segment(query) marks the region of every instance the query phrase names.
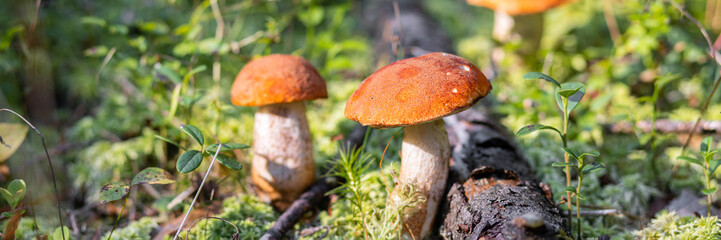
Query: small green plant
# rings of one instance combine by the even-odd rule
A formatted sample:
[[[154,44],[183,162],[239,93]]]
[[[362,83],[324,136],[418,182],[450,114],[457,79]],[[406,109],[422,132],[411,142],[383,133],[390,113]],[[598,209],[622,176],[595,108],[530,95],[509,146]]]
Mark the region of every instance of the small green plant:
[[[403,225],[402,218],[406,210],[427,200],[418,192],[417,186],[411,183],[397,186],[392,193],[393,186],[389,186],[385,180],[386,176],[383,172],[382,167],[384,151],[379,164],[380,171],[370,171],[373,162],[370,153],[363,153],[368,139],[370,131],[367,131],[364,140],[364,145],[352,150],[341,147],[339,149],[339,158],[327,175],[343,179],[341,186],[329,192],[346,198],[350,204],[354,208],[353,217],[349,222],[354,223],[359,223],[363,231],[364,239],[398,239]],[[385,190],[386,195],[370,193],[381,188]],[[375,201],[380,197],[389,204],[379,204]],[[385,199],[393,194],[393,200]],[[389,140],[386,149],[391,144]]]
[[[183,147],[179,144],[169,139],[156,135],[156,137],[169,143],[173,144],[186,151],[180,156],[176,163],[176,168],[179,173],[188,173],[198,168],[206,156],[212,156],[210,164],[196,192],[196,194],[173,239],[177,239],[187,218],[195,203],[214,164],[216,159],[222,164],[232,169],[237,170],[242,169],[242,165],[228,155],[220,154],[222,152],[227,152],[236,149],[244,149],[249,147],[248,145],[236,143],[217,143],[206,147],[203,134],[198,128],[192,125],[181,125],[180,128],[198,144],[201,146],[200,150],[189,150]]]
[[[580,232],[581,234],[580,209],[580,200],[585,200],[585,197],[581,193],[581,185],[585,174],[588,174],[602,169],[606,166],[604,164],[599,162],[595,162],[591,164],[584,163],[584,158],[588,156],[598,157],[601,154],[597,151],[593,151],[585,153],[579,153],[576,149],[570,148],[562,148],[562,150],[576,161],[575,163],[557,162],[552,164],[553,167],[575,167],[578,175],[578,179],[576,188],[568,187],[565,189],[566,191],[574,194],[576,199],[576,211],[577,223],[578,239],[581,239]]]
[[[176,168],[178,172],[183,173],[191,172],[199,167],[204,157],[211,156],[217,151],[222,152],[228,152],[237,149],[244,149],[249,147],[248,145],[237,143],[223,143],[221,148],[218,147],[222,144],[213,144],[206,147],[204,143],[204,137],[201,131],[196,127],[192,125],[181,125],[181,129],[197,143],[202,147],[198,150],[190,150],[171,140],[156,134],[156,138],[160,139],[176,146],[186,151],[180,156],[176,163]],[[242,165],[236,161],[230,156],[223,154],[218,154],[217,159],[220,163],[231,169],[238,170],[242,169]]]
[[[23,210],[18,211],[17,207],[20,202],[24,197],[26,192],[26,185],[23,179],[15,179],[9,183],[8,187],[4,188],[0,187],[0,195],[7,201],[11,208],[11,210],[7,212],[3,212],[1,215],[5,217],[9,217],[18,212],[21,214],[25,211]]]
[[[369,154],[363,154],[361,157],[362,148],[358,148],[353,150],[340,150],[339,153],[340,157],[334,167],[328,174],[346,180],[338,187],[330,192],[344,196],[348,196],[352,206],[356,207],[360,215],[360,219],[364,234],[364,238],[368,240],[368,232],[366,220],[366,213],[363,202],[367,196],[361,190],[362,176],[369,168],[371,163]]]
[[[127,200],[132,187],[139,184],[169,184],[175,182],[170,174],[161,168],[151,167],[141,171],[135,175],[130,184],[123,182],[116,182],[107,184],[100,189],[100,196],[101,204],[103,204],[124,198],[123,205],[119,214],[107,239],[111,239],[113,233],[127,204]]]
[[[576,108],[585,94],[585,85],[577,82],[566,82],[562,84],[550,76],[537,72],[530,72],[523,75],[523,80],[532,80],[541,79],[553,84],[557,87],[554,94],[557,105],[562,112],[562,131],[555,127],[539,124],[532,124],[519,129],[516,135],[520,137],[524,136],[539,130],[551,130],[558,133],[563,143],[564,162],[553,163],[552,166],[565,168],[566,182],[566,200],[568,213],[568,228],[572,230],[571,215],[571,199],[573,193],[576,197],[577,224],[578,238],[581,239],[580,208],[579,200],[584,198],[580,193],[581,184],[584,174],[601,169],[605,166],[598,162],[588,165],[584,163],[584,157],[589,156],[597,157],[600,154],[596,151],[581,154],[575,149],[568,147],[568,133],[570,113]],[[576,167],[578,174],[578,184],[576,188],[572,187],[571,182],[571,167]],[[576,161],[574,164],[570,160],[571,156]]]
[[[702,140],[700,147],[700,152],[698,155],[688,156],[680,156],[679,159],[684,160],[689,162],[703,167],[705,179],[705,187],[702,191],[707,197],[708,211],[706,216],[710,216],[711,212],[711,195],[718,189],[715,187],[711,187],[711,176],[717,169],[721,163],[721,159],[713,159],[714,155],[720,150],[712,150],[713,141],[712,137],[707,137]]]
[[[5,228],[4,233],[10,235],[14,235],[22,215],[26,211],[23,209],[18,209],[17,207],[24,197],[26,192],[26,185],[23,179],[15,179],[9,183],[7,188],[0,187],[0,194],[5,201],[10,205],[10,211],[4,212],[0,215],[9,219],[6,224]]]

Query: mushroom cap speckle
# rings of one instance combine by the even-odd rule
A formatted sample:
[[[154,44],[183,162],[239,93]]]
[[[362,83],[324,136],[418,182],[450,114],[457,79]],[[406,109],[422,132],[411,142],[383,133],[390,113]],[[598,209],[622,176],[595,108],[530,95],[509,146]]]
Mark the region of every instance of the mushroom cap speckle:
[[[327,98],[327,92],[325,82],[314,67],[307,61],[301,57],[289,55],[273,54],[253,60],[246,64],[237,76],[231,90],[231,99],[233,104],[243,106],[260,106],[281,103],[285,103],[323,98]]]
[[[517,15],[539,13],[562,4],[570,0],[466,0],[468,4],[485,7],[496,10],[504,12],[510,15]]]
[[[364,125],[379,128],[398,127],[412,125],[430,121],[465,110],[487,95],[491,89],[490,82],[480,70],[466,59],[450,54],[437,52],[395,62],[378,70],[363,81],[356,91],[352,94],[345,107],[345,116]]]

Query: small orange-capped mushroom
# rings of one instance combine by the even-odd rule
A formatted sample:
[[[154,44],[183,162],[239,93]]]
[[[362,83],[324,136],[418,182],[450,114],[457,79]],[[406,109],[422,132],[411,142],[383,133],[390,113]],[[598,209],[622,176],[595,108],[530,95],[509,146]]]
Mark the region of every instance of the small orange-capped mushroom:
[[[255,116],[253,143],[253,156],[251,176],[259,197],[282,211],[289,207],[315,179],[315,170],[312,143],[306,118],[304,101],[328,97],[325,82],[314,67],[303,58],[296,56],[275,54],[256,59],[246,64],[237,76],[231,90],[232,104],[244,106],[258,106]]]

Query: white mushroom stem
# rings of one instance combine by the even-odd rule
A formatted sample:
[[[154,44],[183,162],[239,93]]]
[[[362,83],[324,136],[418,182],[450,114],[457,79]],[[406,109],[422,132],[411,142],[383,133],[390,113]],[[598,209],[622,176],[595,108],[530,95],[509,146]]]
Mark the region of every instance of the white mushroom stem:
[[[405,184],[412,183],[416,185],[419,193],[426,198],[426,202],[419,204],[412,209],[405,210],[413,213],[405,216],[404,222],[412,233],[416,239],[423,239],[430,233],[445,186],[448,174],[450,151],[448,136],[442,118],[426,123],[404,127],[404,135],[402,147],[400,180],[401,184]],[[393,195],[394,200],[398,200],[397,196]]]
[[[313,183],[315,174],[312,144],[307,122],[304,102],[298,102],[260,106],[255,115],[254,135],[253,144],[254,155],[252,165],[252,178],[258,189],[258,194],[264,201],[273,203],[277,208],[284,210],[309,186]]]
[[[500,10],[496,10],[494,13],[494,23],[492,35],[495,39],[499,41],[504,42],[508,41],[511,37],[512,30],[514,25],[514,19],[504,11]]]

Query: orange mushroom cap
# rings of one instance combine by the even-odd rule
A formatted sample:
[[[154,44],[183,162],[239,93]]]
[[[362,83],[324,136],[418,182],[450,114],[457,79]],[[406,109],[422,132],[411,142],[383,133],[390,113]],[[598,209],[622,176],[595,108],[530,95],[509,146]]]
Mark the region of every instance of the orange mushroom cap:
[[[570,0],[466,0],[468,4],[478,6],[486,7],[495,10],[504,12],[510,15],[518,15],[538,13],[542,12],[567,2]]]
[[[259,58],[251,61],[244,66],[237,76],[231,90],[231,99],[233,104],[243,106],[260,106],[279,103],[286,103],[323,98],[327,98],[327,92],[325,82],[314,67],[307,61],[301,57],[289,55],[274,54]]]
[[[355,92],[351,96],[345,107],[345,116],[364,125],[379,128],[407,126],[430,121],[465,110],[487,95],[491,89],[490,82],[480,70],[466,59],[448,53],[431,53],[421,56],[397,61],[380,69],[365,79]]]

